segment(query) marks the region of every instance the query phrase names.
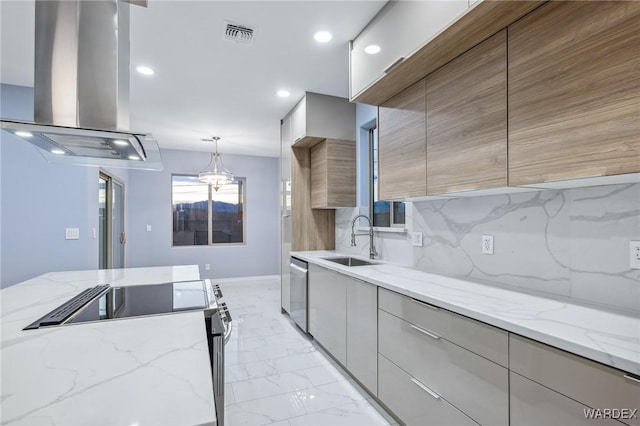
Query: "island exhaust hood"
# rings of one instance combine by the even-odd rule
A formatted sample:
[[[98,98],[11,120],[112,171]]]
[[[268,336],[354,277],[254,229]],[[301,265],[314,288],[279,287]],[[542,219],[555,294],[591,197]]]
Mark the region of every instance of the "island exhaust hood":
[[[35,7],[35,65],[34,88],[34,122],[0,119],[0,128],[36,146],[49,162],[98,166],[161,170],[162,164],[157,142],[150,134],[129,131],[129,3],[113,0],[92,0],[80,1],[58,0],[37,0]]]

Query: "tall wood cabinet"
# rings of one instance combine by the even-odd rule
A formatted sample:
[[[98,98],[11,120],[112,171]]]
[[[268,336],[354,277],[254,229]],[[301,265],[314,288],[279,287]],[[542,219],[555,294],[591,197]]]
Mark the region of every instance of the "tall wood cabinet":
[[[533,185],[546,182],[595,176],[606,176],[640,172],[640,1],[591,2],[548,2],[508,28],[509,142],[509,185]]]
[[[302,100],[287,114],[282,123],[282,148],[281,159],[283,172],[290,171],[290,183],[285,188],[290,200],[290,210],[283,214],[282,229],[290,229],[290,250],[296,251],[315,250],[331,250],[335,248],[335,212],[329,208],[352,206],[350,200],[344,201],[349,191],[355,192],[355,106],[346,99],[307,92]],[[288,281],[287,274],[289,251],[283,236],[282,255],[282,279],[283,287]],[[339,177],[346,178],[349,168],[353,174],[353,182],[341,181],[339,185],[334,184],[332,173],[339,173]],[[345,153],[353,148],[354,153]]]
[[[423,79],[408,88],[381,105],[378,110],[379,164],[378,179],[379,199],[387,200],[426,196],[426,167],[427,155],[426,151],[425,80]]]
[[[427,195],[434,195],[507,186],[507,83],[506,30],[502,30],[428,76],[426,80],[426,105]]]

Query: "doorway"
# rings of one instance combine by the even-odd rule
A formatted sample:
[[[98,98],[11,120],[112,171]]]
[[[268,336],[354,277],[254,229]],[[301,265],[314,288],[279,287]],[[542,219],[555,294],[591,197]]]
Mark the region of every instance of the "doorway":
[[[99,230],[98,234],[99,244],[99,269],[124,268],[126,236],[124,222],[125,205],[124,200],[124,184],[106,173],[100,171],[99,180]]]

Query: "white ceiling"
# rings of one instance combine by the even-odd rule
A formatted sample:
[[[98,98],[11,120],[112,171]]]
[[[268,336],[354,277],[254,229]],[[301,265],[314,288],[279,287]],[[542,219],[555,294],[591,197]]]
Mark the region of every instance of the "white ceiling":
[[[210,151],[212,146],[199,140],[204,137],[220,136],[219,152],[266,156],[279,156],[279,121],[307,91],[348,97],[348,41],[356,36],[384,4],[385,0],[358,1],[185,1],[149,0],[149,8],[131,7],[131,81],[130,106],[131,130],[153,133],[162,148]],[[28,86],[33,86],[34,1],[0,0],[1,40],[0,82]],[[234,44],[223,39],[226,20],[255,28],[253,45]],[[330,31],[334,37],[328,44],[314,42],[313,34],[320,30]],[[144,77],[133,70],[140,64],[151,66],[156,72],[154,76]],[[278,89],[287,89],[292,93],[288,99],[275,96]]]

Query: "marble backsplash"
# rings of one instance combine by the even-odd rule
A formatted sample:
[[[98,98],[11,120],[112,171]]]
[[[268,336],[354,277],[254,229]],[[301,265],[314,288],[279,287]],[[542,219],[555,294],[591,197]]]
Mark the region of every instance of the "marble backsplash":
[[[548,190],[491,196],[461,198],[410,203],[407,209],[407,233],[376,233],[375,243],[381,259],[414,267],[425,271],[444,275],[468,277],[473,280],[561,297],[605,307],[623,309],[640,315],[640,271],[629,268],[629,241],[640,240],[640,183],[559,190]],[[357,237],[357,247],[350,247],[351,219],[360,211],[356,208],[336,210],[336,249],[343,252],[369,256],[369,239],[365,236]],[[494,235],[494,255],[488,255],[481,252],[482,235]],[[409,235],[415,231],[423,232],[423,247],[413,247]]]

